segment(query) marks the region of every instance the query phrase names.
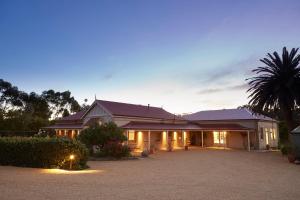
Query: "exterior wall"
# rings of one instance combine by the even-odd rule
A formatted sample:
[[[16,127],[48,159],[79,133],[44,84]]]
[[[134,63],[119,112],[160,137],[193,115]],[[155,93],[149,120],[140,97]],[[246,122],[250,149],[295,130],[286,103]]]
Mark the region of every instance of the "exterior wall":
[[[173,149],[177,149],[182,148],[184,147],[183,136],[183,132],[181,131],[169,131],[168,134],[164,131],[151,131],[150,134],[150,149],[159,150],[167,150],[168,148],[168,144],[172,144]],[[136,152],[140,152],[144,150],[149,150],[148,147],[148,131],[141,131],[135,130],[135,140],[129,141],[127,142],[129,146],[132,150]],[[189,132],[186,132],[186,143],[189,143]]]
[[[240,132],[230,132],[227,134],[226,141],[226,147],[237,149],[246,149],[247,147],[247,135],[244,134]]]
[[[103,123],[104,121],[104,123],[112,121],[112,118],[109,113],[106,112],[103,108],[98,105],[95,105],[85,116],[83,122],[83,124],[86,124],[90,119],[95,118],[100,118]]]
[[[276,122],[264,121],[259,121],[258,124],[258,132],[259,148],[262,149],[266,149],[267,139],[266,137],[268,137],[269,144],[271,148],[278,148],[279,136],[278,124]],[[272,138],[270,133],[266,134],[266,129],[268,130],[273,129],[271,130],[275,130],[275,139]],[[262,128],[263,130],[263,131],[261,130]]]
[[[261,121],[255,120],[228,120],[224,121],[199,121],[196,123],[203,124],[222,124],[233,123],[238,124],[245,127],[253,129],[254,131],[250,132],[250,145],[252,149],[266,149],[266,135],[264,130],[264,138],[262,139],[260,138],[261,134],[261,129],[262,127],[265,131],[265,128],[270,129],[270,128],[275,129],[276,138],[275,140],[271,140],[270,133],[269,136],[268,134],[270,147],[275,148],[279,147],[278,146],[278,137],[279,139],[278,130],[278,126],[276,122],[269,121],[265,121],[259,120]],[[240,133],[244,138],[243,140],[243,144],[245,145],[246,144],[247,146],[247,135],[245,136],[246,132]],[[232,137],[232,140],[237,142],[234,143],[240,143],[241,141],[242,140],[238,139],[237,140],[238,136],[234,137],[229,135],[228,138]],[[207,139],[207,145],[213,145],[213,136],[210,136],[212,137]],[[241,145],[235,144],[232,145],[235,146],[239,147]],[[229,144],[231,141],[231,139],[229,139]],[[208,137],[210,137],[209,134]]]

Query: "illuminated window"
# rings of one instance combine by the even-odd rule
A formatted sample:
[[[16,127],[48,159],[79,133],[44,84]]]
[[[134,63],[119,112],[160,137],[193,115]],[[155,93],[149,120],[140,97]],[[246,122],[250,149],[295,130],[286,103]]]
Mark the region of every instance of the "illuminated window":
[[[220,131],[215,131],[213,132],[214,142],[216,144],[224,144],[226,141],[226,132],[224,131],[218,132]]]
[[[276,129],[274,129],[270,128],[270,136],[272,140],[276,140]]]
[[[215,144],[219,144],[220,142],[219,136],[219,132],[214,131],[213,134],[214,138],[214,142]]]
[[[269,143],[269,133],[267,128],[265,128],[266,142],[267,146]]]
[[[128,133],[128,140],[131,141],[135,140],[135,132],[132,130],[131,129]]]

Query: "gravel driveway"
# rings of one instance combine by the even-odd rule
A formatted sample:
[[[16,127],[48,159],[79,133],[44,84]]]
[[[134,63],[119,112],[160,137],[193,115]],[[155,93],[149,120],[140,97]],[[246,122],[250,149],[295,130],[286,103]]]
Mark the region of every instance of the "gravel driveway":
[[[192,199],[233,199],[237,200],[246,199],[252,200],[257,199],[278,199],[282,200],[289,199],[300,199],[300,166],[288,163],[286,158],[282,157],[279,152],[255,152],[193,149],[189,151],[160,152],[145,159],[125,161],[93,161],[88,163],[92,169],[87,171],[75,172],[70,173],[58,170],[47,170],[27,168],[7,167],[0,167],[0,200],[13,199],[124,199],[183,199],[187,200]]]

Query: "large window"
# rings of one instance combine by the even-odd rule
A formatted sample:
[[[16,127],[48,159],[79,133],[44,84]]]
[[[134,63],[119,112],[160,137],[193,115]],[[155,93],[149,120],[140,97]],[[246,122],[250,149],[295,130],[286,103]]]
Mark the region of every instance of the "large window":
[[[131,141],[135,140],[135,131],[133,130],[129,130],[128,135],[128,140]]]
[[[267,128],[265,128],[266,142],[267,146],[269,143],[269,132]]]
[[[226,132],[224,131],[213,131],[213,136],[215,145],[216,144],[225,144],[226,142]]]
[[[270,128],[271,139],[274,140],[276,140],[276,129],[272,128]]]

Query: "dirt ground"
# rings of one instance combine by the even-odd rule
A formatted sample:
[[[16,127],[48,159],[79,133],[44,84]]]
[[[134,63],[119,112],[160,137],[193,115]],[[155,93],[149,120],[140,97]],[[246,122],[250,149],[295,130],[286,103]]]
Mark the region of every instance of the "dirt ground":
[[[92,161],[88,163],[91,169],[77,172],[71,172],[59,170],[36,169],[0,166],[0,200],[17,199],[99,199],[115,200],[120,199],[173,199],[203,199],[207,200],[222,199],[238,200],[245,199],[270,199],[275,200],[300,199],[300,166],[288,163],[286,158],[281,156],[279,152],[254,152],[223,150],[208,150],[194,149],[189,151],[161,152],[144,159],[123,161]]]

